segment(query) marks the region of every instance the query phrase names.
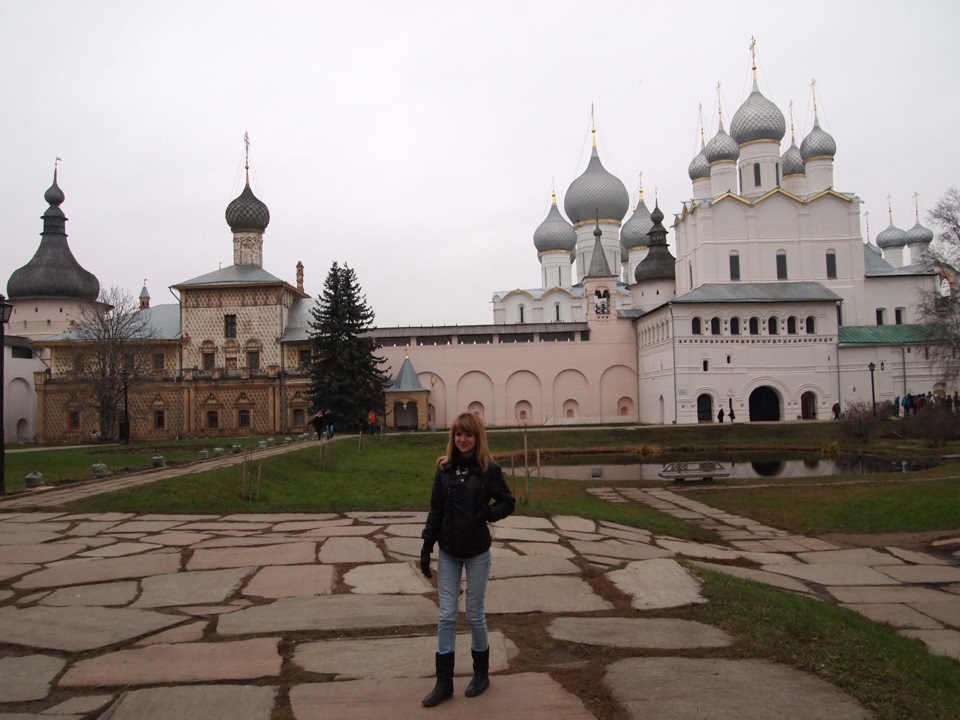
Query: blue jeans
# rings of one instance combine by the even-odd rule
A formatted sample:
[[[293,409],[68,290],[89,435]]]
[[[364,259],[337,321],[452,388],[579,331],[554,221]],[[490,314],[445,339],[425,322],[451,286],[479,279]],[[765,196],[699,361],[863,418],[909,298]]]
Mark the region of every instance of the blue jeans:
[[[478,651],[487,650],[489,646],[484,607],[485,592],[491,564],[491,554],[489,549],[481,554],[465,559],[456,558],[438,549],[438,583],[439,605],[438,628],[438,652],[442,654],[451,653],[455,650],[458,603],[462,571],[466,570],[466,593],[465,614],[472,638],[472,649]]]

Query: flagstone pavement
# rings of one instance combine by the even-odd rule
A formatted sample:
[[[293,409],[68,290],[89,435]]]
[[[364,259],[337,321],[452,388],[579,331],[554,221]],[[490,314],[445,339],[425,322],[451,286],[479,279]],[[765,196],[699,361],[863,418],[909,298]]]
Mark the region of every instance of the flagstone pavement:
[[[491,688],[479,698],[464,698],[465,677],[458,678],[455,698],[433,709],[422,708],[419,700],[432,686],[437,605],[435,586],[416,570],[424,514],[411,512],[236,515],[74,514],[51,508],[49,512],[21,511],[0,500],[0,720],[158,720],[399,719],[413,717],[594,719],[590,697],[580,697],[561,683],[585,645],[621,649],[602,675],[611,696],[629,718],[684,720],[703,718],[822,720],[873,717],[859,702],[811,674],[766,661],[715,658],[716,649],[732,642],[718,627],[658,616],[661,610],[705,601],[697,579],[679,560],[840,604],[923,642],[933,652],[960,659],[960,531],[930,554],[899,548],[853,549],[787,533],[714,509],[670,489],[595,488],[590,491],[610,502],[643,503],[718,532],[722,543],[694,543],[612,523],[567,516],[540,518],[515,515],[497,524],[486,610],[491,630]],[[507,619],[542,617],[555,655],[540,668],[512,669],[526,649]],[[462,634],[457,645],[457,676],[470,675],[469,634]],[[607,578],[606,597],[597,591],[597,578]],[[623,593],[619,610],[610,592]]]

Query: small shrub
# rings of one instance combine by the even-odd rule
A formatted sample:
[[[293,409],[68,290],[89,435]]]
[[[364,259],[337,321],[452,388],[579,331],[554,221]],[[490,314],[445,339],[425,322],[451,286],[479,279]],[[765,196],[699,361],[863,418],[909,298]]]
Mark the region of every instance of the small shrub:
[[[952,413],[948,407],[936,405],[925,408],[912,418],[912,424],[917,438],[923,440],[932,447],[941,447],[949,441],[957,439],[960,435],[960,415]]]
[[[860,400],[847,403],[843,418],[847,433],[855,439],[863,443],[870,442],[879,429],[881,421],[879,411],[875,413],[872,403]]]

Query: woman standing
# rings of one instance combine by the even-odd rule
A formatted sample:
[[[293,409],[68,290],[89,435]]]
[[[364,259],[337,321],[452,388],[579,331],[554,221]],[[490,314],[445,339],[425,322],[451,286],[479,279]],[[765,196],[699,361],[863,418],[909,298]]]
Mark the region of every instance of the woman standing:
[[[439,458],[425,527],[422,533],[423,545],[420,560],[421,572],[431,579],[430,557],[435,543],[439,542],[438,563],[439,614],[438,619],[438,650],[436,654],[436,686],[421,702],[430,708],[452,697],[458,601],[462,573],[466,572],[466,595],[465,614],[471,633],[471,647],[474,673],[465,693],[469,698],[483,693],[488,688],[489,647],[484,607],[485,591],[491,563],[491,536],[486,523],[504,519],[514,511],[515,501],[504,479],[501,468],[490,456],[484,424],[475,414],[463,413],[457,417],[451,427],[445,455]]]

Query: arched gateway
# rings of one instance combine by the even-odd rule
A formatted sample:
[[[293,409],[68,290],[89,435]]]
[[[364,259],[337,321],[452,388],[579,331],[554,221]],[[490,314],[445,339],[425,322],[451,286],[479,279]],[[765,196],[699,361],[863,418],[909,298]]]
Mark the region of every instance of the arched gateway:
[[[749,397],[749,421],[778,421],[782,419],[780,399],[776,391],[768,386],[763,386],[754,390]]]

